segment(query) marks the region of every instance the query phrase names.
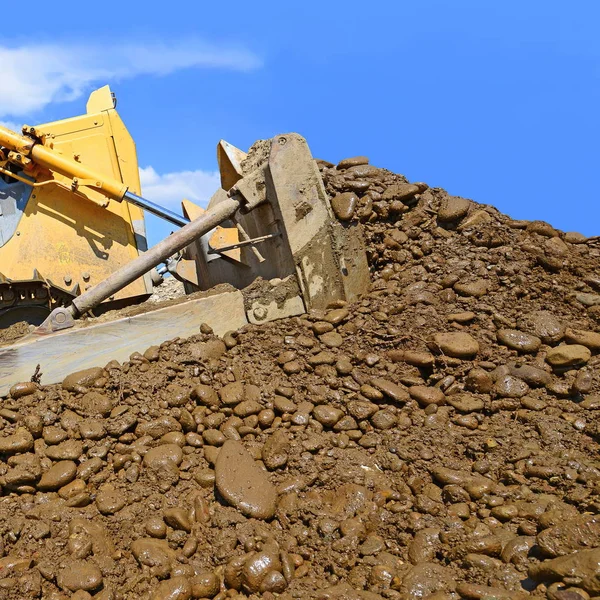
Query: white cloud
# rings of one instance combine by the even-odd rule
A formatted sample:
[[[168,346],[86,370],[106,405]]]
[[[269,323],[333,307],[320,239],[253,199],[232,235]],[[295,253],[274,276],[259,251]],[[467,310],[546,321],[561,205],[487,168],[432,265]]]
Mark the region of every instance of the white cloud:
[[[0,96],[0,117],[14,117],[28,115],[43,108],[52,102],[70,101],[80,97],[89,91],[93,84],[113,82],[142,75],[166,75],[182,69],[193,68],[215,68],[247,71],[261,67],[261,61],[255,54],[242,48],[231,46],[216,46],[189,39],[172,43],[126,44],[117,45],[92,43],[83,45],[33,44],[18,47],[0,46],[0,59],[3,92]]]
[[[180,212],[181,201],[185,198],[205,207],[211,197],[220,187],[220,177],[217,171],[205,171],[201,170],[174,172],[162,174],[157,173],[152,166],[140,168],[140,176],[143,196],[155,203]]]
[[[21,133],[22,127],[22,125],[20,125],[16,122],[10,121],[6,121],[0,120],[0,125],[18,133]]]

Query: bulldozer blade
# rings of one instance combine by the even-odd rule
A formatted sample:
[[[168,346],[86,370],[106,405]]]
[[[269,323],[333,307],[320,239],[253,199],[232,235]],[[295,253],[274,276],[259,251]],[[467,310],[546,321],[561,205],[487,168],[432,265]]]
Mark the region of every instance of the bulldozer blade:
[[[11,386],[20,381],[29,381],[38,363],[43,374],[42,384],[59,383],[71,372],[94,367],[102,367],[112,360],[127,361],[133,352],[143,352],[149,347],[177,337],[188,337],[198,332],[201,324],[206,323],[212,327],[215,334],[221,336],[229,331],[238,329],[248,323],[242,292],[236,290],[218,293],[141,314],[91,326],[71,329],[45,336],[32,334],[10,346],[0,346],[0,397],[7,395]]]
[[[241,163],[247,157],[246,153],[222,139],[217,146],[217,158],[220,171],[221,181],[222,188],[226,191],[230,190],[243,176]]]

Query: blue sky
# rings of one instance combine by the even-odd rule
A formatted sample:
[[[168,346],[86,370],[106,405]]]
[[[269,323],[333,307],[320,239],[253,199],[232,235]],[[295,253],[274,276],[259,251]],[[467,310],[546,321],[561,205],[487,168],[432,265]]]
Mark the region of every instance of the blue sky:
[[[105,0],[101,5],[68,1],[35,4],[35,26],[11,37],[13,29],[4,32],[0,45],[0,69],[3,79],[0,120],[19,124],[43,122],[82,113],[89,91],[108,82],[118,95],[120,112],[135,139],[147,197],[177,209],[181,195],[204,202],[217,186],[215,147],[220,137],[245,150],[256,140],[293,130],[307,137],[314,155],[334,162],[348,156],[365,153],[374,164],[496,207],[516,218],[543,219],[564,230],[577,230],[589,235],[599,235],[596,176],[599,164],[600,39],[597,34],[600,6],[598,1],[433,0],[352,2],[190,2],[148,3]],[[149,222],[150,242],[157,242],[171,227]]]

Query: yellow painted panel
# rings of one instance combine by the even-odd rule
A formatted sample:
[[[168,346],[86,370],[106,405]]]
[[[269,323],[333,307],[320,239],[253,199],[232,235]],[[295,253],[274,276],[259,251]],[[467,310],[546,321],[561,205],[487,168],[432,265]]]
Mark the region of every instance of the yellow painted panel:
[[[123,202],[110,201],[98,191],[82,188],[86,198],[51,183],[34,189],[16,233],[0,250],[0,270],[7,278],[21,280],[31,278],[34,269],[57,285],[70,288],[78,282],[82,291],[104,279],[117,269],[138,256],[138,246],[145,251],[145,238],[135,234],[143,233],[143,210]],[[111,108],[98,113],[89,114],[39,126],[35,129],[44,134],[44,145],[49,146],[71,160],[75,160],[113,179],[124,182],[132,192],[140,194],[139,172],[134,142],[115,110]],[[116,294],[115,300],[145,295],[152,291],[148,276],[137,280]],[[39,175],[36,181],[59,181],[70,187],[70,180],[60,175],[47,172]],[[89,106],[107,106],[106,98],[97,97]]]

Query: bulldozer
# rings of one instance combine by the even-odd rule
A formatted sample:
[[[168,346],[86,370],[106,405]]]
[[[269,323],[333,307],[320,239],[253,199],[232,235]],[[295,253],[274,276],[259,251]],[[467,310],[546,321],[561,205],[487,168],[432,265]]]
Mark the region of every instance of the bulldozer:
[[[244,327],[356,300],[369,286],[369,272],[360,226],[335,220],[317,165],[304,138],[293,132],[256,142],[247,153],[222,140],[216,145],[221,185],[204,208],[184,199],[180,215],[142,196],[135,144],[117,112],[115,96],[107,85],[90,94],[85,115],[36,126],[24,125],[21,134],[0,126],[0,329],[25,320],[37,328],[12,345],[0,345],[0,396],[5,395],[15,381],[29,380],[36,366],[44,375],[44,383],[58,383],[68,372],[104,365],[111,359],[126,361],[131,354],[173,338],[192,336],[205,323],[218,335]],[[183,302],[110,320],[87,318],[145,301],[167,272],[183,282],[188,296]],[[178,229],[150,249],[147,245],[144,219],[145,211],[164,219]]]

